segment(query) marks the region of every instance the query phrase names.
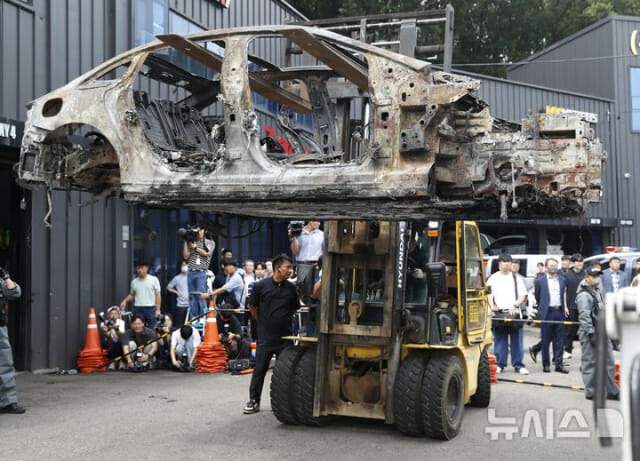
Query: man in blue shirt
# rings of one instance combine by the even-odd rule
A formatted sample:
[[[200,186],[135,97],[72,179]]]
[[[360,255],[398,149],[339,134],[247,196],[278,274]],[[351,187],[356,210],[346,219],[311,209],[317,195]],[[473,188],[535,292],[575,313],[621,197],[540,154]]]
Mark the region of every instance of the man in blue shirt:
[[[226,275],[227,276],[225,284],[221,287],[214,290],[213,289],[212,296],[216,297],[221,294],[228,293],[231,295],[226,297],[226,301],[241,309],[244,309],[244,302],[243,297],[244,287],[244,283],[241,276],[237,272],[237,267],[238,263],[234,260],[224,260],[222,264]]]
[[[158,278],[148,273],[149,265],[144,261],[139,261],[134,264],[137,276],[132,280],[129,293],[121,302],[119,306],[122,312],[126,309],[128,302],[133,301],[133,314],[141,316],[145,318],[145,326],[152,329],[154,328],[161,313],[161,288]]]

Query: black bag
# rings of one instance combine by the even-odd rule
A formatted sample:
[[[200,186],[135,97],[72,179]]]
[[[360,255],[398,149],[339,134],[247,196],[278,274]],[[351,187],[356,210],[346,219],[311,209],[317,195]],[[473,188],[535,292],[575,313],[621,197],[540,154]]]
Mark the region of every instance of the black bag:
[[[514,313],[499,311],[493,313],[492,322],[492,328],[502,331],[511,331],[522,327],[522,322],[508,322],[501,320],[496,320],[499,319],[518,320],[522,319],[522,313],[520,308]],[[518,291],[516,275],[512,273],[514,282],[515,295],[516,301],[518,298]]]
[[[238,372],[246,370],[250,368],[250,363],[249,359],[237,359],[235,360],[229,360],[228,363],[228,370],[233,373],[234,372]]]

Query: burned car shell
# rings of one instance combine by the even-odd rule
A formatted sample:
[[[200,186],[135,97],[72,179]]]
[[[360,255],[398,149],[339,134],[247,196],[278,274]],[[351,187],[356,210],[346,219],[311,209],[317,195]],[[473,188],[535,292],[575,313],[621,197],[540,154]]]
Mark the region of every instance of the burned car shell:
[[[604,153],[594,133],[595,114],[576,113],[531,115],[520,126],[492,118],[486,105],[473,95],[480,83],[470,78],[431,70],[432,65],[320,29],[295,26],[267,26],[205,32],[184,37],[170,35],[122,54],[30,104],[18,172],[22,184],[81,189],[104,195],[121,195],[129,201],[154,206],[184,206],[200,210],[279,218],[314,216],[319,219],[352,218],[391,219],[518,216],[545,217],[583,214],[587,203],[599,201]],[[170,46],[220,72],[218,99],[224,103],[224,118],[209,133],[195,110],[183,103],[172,103],[167,110],[184,123],[185,136],[195,139],[186,151],[175,147],[185,143],[175,138],[171,149],[152,140],[148,122],[141,123],[142,105],[150,102],[134,94],[133,83],[148,57]],[[354,94],[368,96],[371,118],[356,158],[341,158],[340,147],[355,134],[338,128],[327,84],[328,77],[305,81],[311,101],[276,84],[279,78],[287,79],[287,72],[248,72],[248,45],[255,37],[284,36],[330,67],[330,75],[344,77],[342,84]],[[315,157],[317,162],[297,164],[268,157],[260,143],[259,126],[251,98],[251,90],[262,92],[300,112],[315,112]],[[81,125],[90,127],[92,143],[77,144],[69,134]],[[224,42],[224,58],[217,56],[196,43],[208,41]],[[97,79],[128,62],[128,67],[122,78],[111,80]],[[196,158],[185,166],[178,166],[175,159]],[[300,142],[288,137],[301,153]],[[216,137],[217,130],[224,130],[223,138]]]

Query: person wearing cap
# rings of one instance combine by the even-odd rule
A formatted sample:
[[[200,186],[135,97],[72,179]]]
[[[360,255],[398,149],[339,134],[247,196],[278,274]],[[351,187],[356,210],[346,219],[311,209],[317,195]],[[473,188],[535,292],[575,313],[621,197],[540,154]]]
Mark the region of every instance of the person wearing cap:
[[[120,343],[120,339],[125,333],[125,322],[121,318],[119,307],[114,305],[108,308],[105,317],[105,321],[100,324],[101,331],[103,336],[102,341],[102,347],[108,351],[108,356],[110,361],[122,355],[122,348]],[[116,370],[117,362],[109,362],[109,370]]]
[[[596,357],[595,353],[596,331],[596,324],[599,312],[604,306],[603,295],[599,287],[601,272],[600,268],[594,265],[587,268],[585,272],[584,280],[580,283],[576,297],[580,325],[578,330],[582,354],[581,361],[581,371],[584,384],[586,399],[592,399],[594,395],[595,373],[595,367]],[[607,366],[608,376],[606,385],[607,389],[607,398],[617,400],[619,399],[619,390],[614,381],[614,363],[611,343],[607,342],[608,349],[607,358]]]
[[[257,326],[258,330],[257,339],[256,359],[249,392],[250,399],[243,410],[243,414],[252,414],[260,411],[260,403],[265,376],[273,355],[278,356],[290,342],[283,339],[283,337],[292,335],[292,320],[293,316],[300,306],[296,286],[287,280],[293,268],[292,259],[288,256],[283,254],[273,259],[273,276],[256,283],[247,304],[253,318],[258,320]]]
[[[237,272],[238,263],[232,259],[227,259],[222,261],[222,264],[226,278],[224,285],[213,290],[211,294],[215,300],[219,295],[228,293],[230,295],[226,297],[226,302],[232,304],[234,308],[244,309],[244,302],[243,297],[244,287],[244,283],[241,276]]]
[[[498,257],[499,271],[491,275],[486,284],[491,287],[491,293],[488,300],[495,317],[498,312],[521,316],[521,307],[526,299],[527,293],[524,281],[512,272],[512,259],[509,254],[503,253]],[[523,336],[521,324],[512,325],[505,322],[499,323],[493,328],[494,339],[494,349],[498,368],[496,372],[501,373],[507,365],[509,350],[511,350],[511,362],[516,372],[525,375],[529,373],[523,362]]]
[[[548,258],[545,262],[546,275],[538,279],[535,283],[535,295],[538,307],[538,319],[557,322],[561,323],[545,323],[541,324],[542,354],[543,372],[550,372],[549,346],[552,342],[555,361],[555,372],[570,373],[563,365],[563,353],[564,341],[566,334],[563,322],[568,314],[568,310],[566,306],[566,279],[558,274],[558,261],[554,258]]]
[[[137,277],[132,280],[129,293],[119,304],[120,309],[124,311],[129,302],[133,300],[133,314],[142,316],[145,320],[145,326],[152,329],[154,328],[161,313],[161,288],[158,278],[148,273],[149,267],[146,261],[135,261],[135,268]]]
[[[564,275],[567,283],[567,306],[569,313],[567,320],[577,323],[566,327],[566,335],[564,345],[564,359],[570,359],[572,356],[574,338],[577,334],[578,328],[578,311],[576,303],[576,298],[578,287],[584,278],[584,274],[583,265],[584,267],[583,257],[580,253],[576,253],[571,256],[572,268]]]

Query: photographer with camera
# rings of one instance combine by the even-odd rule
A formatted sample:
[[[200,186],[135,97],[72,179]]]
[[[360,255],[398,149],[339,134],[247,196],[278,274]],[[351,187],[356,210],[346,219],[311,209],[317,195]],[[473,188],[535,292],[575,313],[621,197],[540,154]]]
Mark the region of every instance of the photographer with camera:
[[[323,255],[324,249],[324,233],[319,229],[321,224],[319,221],[309,221],[302,227],[302,222],[298,221],[292,221],[289,225],[288,232],[291,243],[290,247],[292,254],[296,257],[297,275],[296,284],[300,298],[305,302],[308,302],[308,298],[312,293],[314,284],[317,279],[319,270],[318,261]]]
[[[102,333],[102,348],[108,350],[108,356],[110,361],[109,366],[109,370],[116,370],[117,364],[116,362],[112,362],[113,359],[122,355],[122,347],[119,339],[125,334],[125,323],[120,317],[120,310],[118,306],[110,306],[106,312],[106,316],[101,313],[100,316],[102,322],[100,326]]]
[[[133,301],[134,305],[132,310],[133,314],[143,317],[148,328],[154,328],[156,322],[156,318],[160,316],[161,312],[161,290],[158,278],[148,273],[149,267],[145,261],[135,261],[136,278],[132,280],[129,293],[119,304],[120,309],[124,311],[128,303]]]
[[[13,281],[6,269],[0,267],[0,413],[17,414],[21,414],[25,413],[25,409],[18,403],[17,396],[12,351],[8,335],[8,316],[4,306],[5,300],[9,301],[18,299],[21,295],[21,287]]]
[[[156,355],[156,368],[167,369],[171,369],[171,358],[170,354],[172,333],[173,331],[173,322],[172,318],[168,313],[160,316],[155,328],[156,335],[160,338],[158,341],[158,349]],[[161,337],[166,334],[167,336]]]
[[[219,338],[227,351],[229,360],[244,359],[249,358],[250,352],[250,343],[242,336],[242,327],[240,322],[228,309],[232,309],[232,306],[224,304],[218,312],[217,319],[217,323],[219,331]]]
[[[237,262],[234,260],[223,260],[222,264],[224,268],[224,273],[226,276],[226,280],[223,286],[217,288],[212,291],[211,296],[214,297],[214,303],[216,302],[218,297],[223,294],[229,294],[225,298],[225,302],[229,304],[234,308],[244,309],[243,292],[244,294],[244,283],[241,276],[237,272]]]
[[[147,345],[142,349],[137,351],[138,347],[144,345],[157,338],[155,331],[149,328],[145,327],[145,320],[143,316],[137,314],[133,316],[131,323],[131,328],[125,332],[121,339],[122,348],[128,368],[133,371],[144,371],[152,368],[153,358],[157,352],[158,346],[157,341]],[[135,352],[129,353],[135,350]]]
[[[181,328],[176,330],[172,333],[170,354],[171,362],[176,369],[180,371],[189,371],[193,370],[193,364],[197,350],[201,343],[201,339],[199,334],[191,325],[185,325]]]
[[[201,294],[207,293],[207,277],[206,272],[209,268],[211,257],[215,248],[215,243],[211,240],[205,238],[205,230],[202,224],[185,230],[180,228],[179,235],[184,239],[183,248],[183,257],[188,263],[188,279],[190,314],[191,317],[197,317],[205,312],[206,306]]]

